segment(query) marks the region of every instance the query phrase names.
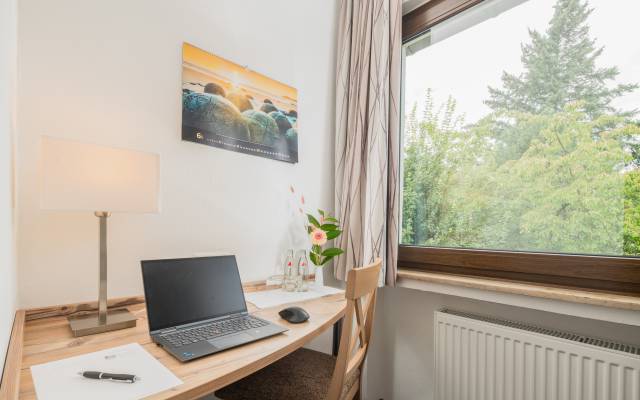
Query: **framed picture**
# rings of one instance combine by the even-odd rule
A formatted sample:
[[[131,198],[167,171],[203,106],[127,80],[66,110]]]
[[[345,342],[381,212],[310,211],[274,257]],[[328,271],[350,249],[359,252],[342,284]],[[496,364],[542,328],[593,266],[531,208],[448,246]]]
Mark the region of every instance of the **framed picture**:
[[[298,162],[297,89],[186,43],[183,46],[182,92],[182,140],[190,141],[237,152],[293,163]]]

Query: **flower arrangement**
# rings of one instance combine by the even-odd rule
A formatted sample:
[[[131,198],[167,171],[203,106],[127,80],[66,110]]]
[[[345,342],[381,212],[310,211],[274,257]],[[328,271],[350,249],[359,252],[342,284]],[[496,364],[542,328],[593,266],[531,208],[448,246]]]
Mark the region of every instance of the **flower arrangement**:
[[[327,242],[336,238],[342,233],[340,226],[340,221],[323,210],[318,210],[318,216],[308,213],[306,215],[308,220],[303,224],[311,242],[311,250],[309,256],[312,263],[317,266],[323,266],[332,259],[337,256],[344,253],[342,249],[334,247],[323,249]],[[296,192],[292,184],[289,188],[292,195],[295,196],[298,202],[297,209],[301,216],[305,214],[303,208],[305,205],[305,200],[304,195],[297,196]]]
[[[308,222],[307,229],[312,245],[310,254],[310,258],[314,265],[318,266],[322,266],[336,256],[343,254],[344,251],[340,248],[332,247],[324,249],[322,247],[330,240],[337,238],[342,232],[339,225],[340,223],[337,219],[331,216],[323,210],[318,210],[319,218],[311,214],[307,213]]]

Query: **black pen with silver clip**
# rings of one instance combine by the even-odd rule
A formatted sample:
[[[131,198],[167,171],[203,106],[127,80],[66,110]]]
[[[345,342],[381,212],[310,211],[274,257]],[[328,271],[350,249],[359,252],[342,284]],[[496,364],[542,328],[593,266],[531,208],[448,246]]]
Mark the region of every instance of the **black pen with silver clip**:
[[[77,373],[85,378],[100,380],[108,380],[118,382],[133,383],[141,379],[135,375],[127,374],[120,374],[110,373],[95,371],[86,371],[82,372]]]

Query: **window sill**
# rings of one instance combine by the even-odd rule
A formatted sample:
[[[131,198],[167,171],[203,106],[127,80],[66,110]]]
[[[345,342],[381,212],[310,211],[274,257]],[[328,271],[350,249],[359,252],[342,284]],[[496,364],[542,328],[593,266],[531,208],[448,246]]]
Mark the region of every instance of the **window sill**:
[[[404,268],[399,268],[398,273],[397,286],[401,287],[481,300],[546,311],[640,326],[640,297],[592,291],[565,288],[487,278],[474,277],[435,272],[430,272]]]

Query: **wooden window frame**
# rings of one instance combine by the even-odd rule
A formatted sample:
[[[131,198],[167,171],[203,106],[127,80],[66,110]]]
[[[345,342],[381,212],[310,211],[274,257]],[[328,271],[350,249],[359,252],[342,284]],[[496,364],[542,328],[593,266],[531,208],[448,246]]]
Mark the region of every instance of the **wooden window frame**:
[[[398,267],[463,275],[476,276],[542,284],[549,286],[558,286],[636,295],[640,297],[640,258],[553,253],[438,247],[425,247],[400,244],[398,256]],[[434,26],[485,0],[431,0],[403,16],[402,36],[405,43],[424,33]]]
[[[484,1],[485,0],[431,0],[403,16],[402,23],[402,41],[406,42],[422,34],[435,25],[448,19],[467,9],[472,7]]]

